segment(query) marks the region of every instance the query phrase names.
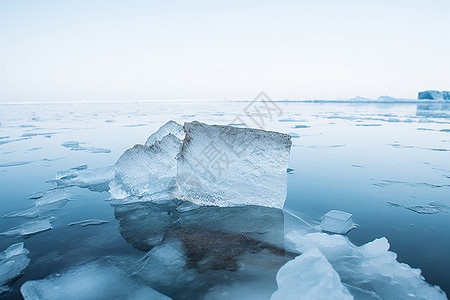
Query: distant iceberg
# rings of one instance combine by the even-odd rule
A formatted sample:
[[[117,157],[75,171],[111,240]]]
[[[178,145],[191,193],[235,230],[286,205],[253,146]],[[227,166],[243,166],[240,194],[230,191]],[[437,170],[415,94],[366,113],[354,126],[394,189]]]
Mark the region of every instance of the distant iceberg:
[[[430,90],[426,90],[428,91],[423,91],[418,93],[418,99],[422,99],[443,100],[450,100],[450,91],[444,91]]]

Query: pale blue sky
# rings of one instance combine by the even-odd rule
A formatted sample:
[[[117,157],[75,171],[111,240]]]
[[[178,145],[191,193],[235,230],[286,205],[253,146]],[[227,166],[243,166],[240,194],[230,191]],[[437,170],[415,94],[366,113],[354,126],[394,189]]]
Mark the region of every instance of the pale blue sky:
[[[252,1],[32,1],[1,0],[0,5],[0,101],[138,100],[143,99],[251,99],[264,89],[274,99],[325,99],[348,98],[357,96],[374,97],[385,95],[415,98],[418,91],[426,89],[450,89],[450,0],[420,1],[415,0],[391,1],[380,0]]]

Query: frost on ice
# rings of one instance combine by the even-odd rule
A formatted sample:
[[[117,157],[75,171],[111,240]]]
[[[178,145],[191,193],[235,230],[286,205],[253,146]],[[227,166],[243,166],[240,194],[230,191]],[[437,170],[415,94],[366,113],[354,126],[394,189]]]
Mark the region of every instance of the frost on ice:
[[[28,256],[29,251],[24,247],[24,243],[18,243],[10,246],[4,251],[0,253],[0,294],[9,290],[8,285],[7,287],[8,282],[20,275],[24,269],[28,266],[29,262],[30,262]]]
[[[320,300],[334,299],[347,300],[353,299],[347,288],[343,286],[337,273],[329,262],[317,248],[312,248],[284,265],[278,272],[276,277],[278,286],[278,290],[272,295],[271,300],[285,300],[294,299],[299,300],[303,299],[307,300],[311,299]]]
[[[291,142],[290,135],[256,129],[204,124],[196,121],[184,124],[184,130],[186,134],[181,151],[177,159],[178,165],[176,197],[201,205],[231,206],[248,205],[256,205],[282,208],[287,194],[287,171]]]
[[[336,210],[332,210],[325,214],[322,219],[320,226],[321,230],[327,232],[341,234],[345,234],[356,226],[352,220],[352,215],[348,213]]]
[[[25,300],[29,300],[64,299],[71,299],[75,300],[92,299],[146,299],[165,300],[170,298],[146,286],[132,280],[123,274],[111,263],[104,259],[100,259],[89,263],[72,268],[61,274],[56,274],[48,277],[42,280],[28,281],[23,284],[20,290]]]

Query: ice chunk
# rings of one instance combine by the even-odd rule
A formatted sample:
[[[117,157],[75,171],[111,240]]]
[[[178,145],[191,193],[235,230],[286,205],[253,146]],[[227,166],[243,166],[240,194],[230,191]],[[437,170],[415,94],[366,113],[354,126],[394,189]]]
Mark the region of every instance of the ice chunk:
[[[278,290],[272,295],[271,300],[308,299],[324,300],[331,299],[343,299],[341,300],[353,299],[347,288],[343,286],[337,273],[329,262],[317,248],[312,248],[301,255],[290,261],[281,268],[277,275]]]
[[[170,298],[156,291],[151,288],[134,281],[123,274],[115,266],[104,259],[100,259],[80,266],[74,267],[61,274],[56,274],[48,277],[42,280],[28,281],[23,284],[20,290],[25,300],[66,299],[75,299],[79,300],[86,299],[152,299],[165,300]]]
[[[348,213],[336,210],[332,210],[325,214],[322,219],[320,226],[322,231],[340,234],[345,234],[352,229],[356,227],[352,220],[352,215]]]
[[[42,217],[46,216],[49,212],[63,207],[67,204],[69,200],[67,199],[57,201],[46,204],[44,204],[27,209],[23,211],[17,212],[13,212],[3,216],[3,217],[8,218],[22,217],[23,218],[35,218],[40,216]]]
[[[68,226],[79,225],[83,227],[89,226],[92,225],[100,225],[108,223],[108,221],[104,220],[92,219],[88,219],[90,220],[84,220],[76,222],[75,222],[68,224]]]
[[[15,278],[21,274],[23,270],[27,267],[30,262],[28,256],[29,251],[24,247],[24,243],[18,243],[12,245],[2,252],[0,252],[0,294],[9,290],[9,289],[6,285],[9,281]]]
[[[136,196],[151,195],[165,191],[173,187],[177,169],[176,157],[180,149],[182,142],[178,136],[180,136],[175,122],[171,121],[162,127],[156,133],[149,137],[148,143],[154,141],[154,144],[136,145],[123,153],[115,164],[115,175],[114,179],[110,184],[110,192],[112,196],[117,199],[122,199],[132,195]],[[177,131],[172,133],[171,129]],[[166,136],[161,136],[167,132]]]
[[[87,188],[92,191],[108,191],[109,187],[108,186],[111,180],[113,180],[115,173],[114,167],[110,166],[111,167],[104,167],[93,169],[81,169],[73,168],[66,171],[62,171],[58,172],[56,177],[55,182],[59,187],[63,187],[78,186],[83,188]]]
[[[12,228],[8,231],[0,233],[0,235],[8,236],[9,237],[21,235],[19,236],[28,236],[37,233],[49,230],[52,228],[51,221],[53,219],[43,219],[45,220],[41,220],[29,222],[21,225],[17,227]]]
[[[194,121],[183,126],[186,133],[182,149],[178,158],[177,188],[174,194],[178,198],[190,201],[200,205],[232,206],[247,205],[255,205],[282,208],[286,197],[287,189],[287,171],[291,142],[290,135],[256,129],[240,128],[229,126],[209,125]],[[183,180],[187,177],[196,180]]]
[[[294,250],[305,252],[312,248],[318,248],[328,260],[339,275],[342,282],[356,299],[446,299],[445,293],[437,286],[432,286],[425,281],[419,269],[414,269],[406,264],[397,262],[397,254],[388,250],[390,246],[386,238],[380,238],[359,247],[352,244],[347,237],[340,235],[331,235],[324,233],[306,233],[299,231],[291,231],[286,235],[288,248],[289,242],[293,243]]]
[[[162,126],[154,133],[148,138],[145,144],[146,146],[150,146],[155,144],[156,142],[160,142],[163,138],[169,134],[171,134],[175,136],[180,140],[184,139],[185,134],[182,125],[177,123],[177,122],[171,120]]]

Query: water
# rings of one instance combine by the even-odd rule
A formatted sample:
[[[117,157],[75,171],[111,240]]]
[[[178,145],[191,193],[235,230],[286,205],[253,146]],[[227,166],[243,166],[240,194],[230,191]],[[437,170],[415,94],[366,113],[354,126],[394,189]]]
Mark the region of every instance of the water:
[[[359,227],[347,234],[354,244],[360,245],[383,236],[387,237],[399,261],[421,269],[428,283],[438,285],[449,295],[450,287],[448,249],[450,249],[449,217],[450,205],[450,105],[437,103],[293,103],[279,102],[278,106],[283,114],[265,118],[264,129],[289,133],[294,137],[289,167],[286,208],[313,225],[318,224],[322,215],[334,209],[350,212]],[[141,102],[141,103],[6,105],[0,105],[0,204],[0,216],[30,208],[35,203],[27,196],[55,187],[51,181],[59,171],[83,165],[93,168],[112,165],[125,150],[135,144],[145,142],[147,137],[167,121],[172,119],[180,123],[195,120],[211,124],[230,124],[238,117],[252,127],[252,121],[243,111],[248,102],[185,102],[181,103]],[[65,206],[52,212],[54,219],[51,230],[26,238],[16,237],[0,237],[0,250],[6,249],[9,245],[23,241],[30,252],[31,263],[23,275],[11,285],[12,291],[0,297],[13,299],[20,297],[19,288],[25,281],[43,278],[72,266],[105,256],[142,257],[148,249],[143,249],[134,241],[140,239],[139,233],[133,233],[133,226],[124,233],[123,224],[128,224],[121,215],[119,209],[108,202],[109,194],[76,187],[66,188],[70,200]],[[31,220],[20,218],[0,218],[0,233]],[[82,227],[67,224],[90,219],[106,220],[106,224]],[[284,260],[279,260],[275,265],[283,264]]]

